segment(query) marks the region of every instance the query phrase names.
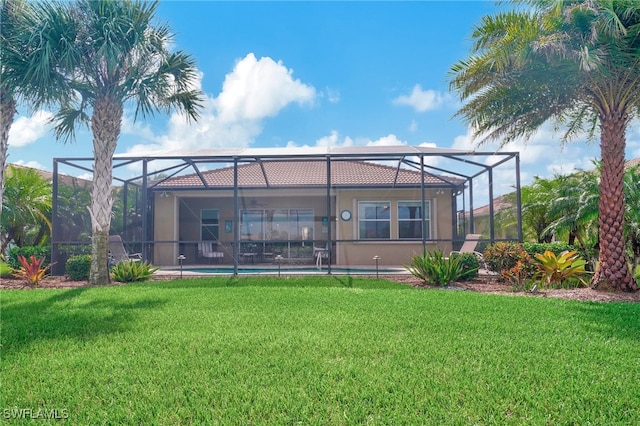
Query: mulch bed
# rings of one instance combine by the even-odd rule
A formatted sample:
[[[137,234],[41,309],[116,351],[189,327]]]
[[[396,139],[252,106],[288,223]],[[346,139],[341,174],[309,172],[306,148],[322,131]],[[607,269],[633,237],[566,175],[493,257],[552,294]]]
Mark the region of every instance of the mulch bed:
[[[396,274],[392,275],[381,275],[381,278],[403,283],[419,288],[439,290],[460,290],[494,294],[534,297],[545,297],[567,299],[584,301],[615,302],[619,301],[640,303],[640,292],[630,293],[615,291],[596,290],[589,288],[580,288],[567,290],[563,289],[545,289],[539,290],[534,293],[528,292],[516,292],[506,283],[499,281],[497,277],[482,276],[472,281],[458,282],[448,287],[441,288],[426,285],[423,281],[411,275],[403,274]],[[86,287],[91,287],[86,281],[72,281],[62,277],[47,277],[38,288],[53,288],[66,289]],[[33,289],[19,280],[10,278],[1,278],[0,283],[0,289]],[[153,281],[163,281],[177,279],[172,276],[155,276]],[[109,285],[126,285],[115,282]]]

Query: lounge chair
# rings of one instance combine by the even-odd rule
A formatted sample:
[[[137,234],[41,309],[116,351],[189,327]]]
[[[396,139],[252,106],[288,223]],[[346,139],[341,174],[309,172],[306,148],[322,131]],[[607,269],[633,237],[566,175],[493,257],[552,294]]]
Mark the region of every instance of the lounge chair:
[[[485,270],[487,267],[483,254],[475,250],[482,236],[481,234],[467,234],[464,242],[460,250],[455,250],[450,252],[450,256],[453,254],[469,253],[473,253],[478,259],[478,260]]]
[[[129,260],[138,261],[142,260],[142,253],[128,253],[125,247],[124,241],[122,239],[120,235],[109,235],[109,266],[113,266],[121,262]]]
[[[221,261],[225,254],[222,251],[218,251],[216,242],[208,241],[203,241],[198,243],[198,253],[199,257],[206,258],[211,262],[211,259],[217,259]]]

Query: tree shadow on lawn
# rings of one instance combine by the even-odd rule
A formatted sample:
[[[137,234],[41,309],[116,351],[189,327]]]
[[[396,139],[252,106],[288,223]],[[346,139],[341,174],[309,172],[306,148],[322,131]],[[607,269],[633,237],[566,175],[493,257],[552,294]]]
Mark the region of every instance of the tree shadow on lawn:
[[[618,302],[609,302],[605,303],[595,302],[579,302],[571,304],[571,308],[577,313],[576,318],[590,331],[600,334],[604,337],[614,337],[621,340],[629,340],[640,341],[640,304],[636,303]]]
[[[124,301],[99,295],[84,299],[80,296],[90,288],[76,288],[78,289],[56,291],[56,295],[35,301],[17,302],[3,301],[2,316],[1,352],[5,356],[38,341],[65,339],[89,340],[97,336],[121,332],[130,330],[137,311],[141,309],[153,309],[167,302],[158,298],[130,301]]]
[[[411,290],[412,287],[384,279],[376,279],[369,276],[335,275],[324,275],[320,276],[306,275],[284,275],[280,277],[274,276],[242,276],[238,277],[230,276],[201,277],[177,279],[137,283],[138,286],[163,288],[214,288],[237,287],[275,287],[298,288],[348,288],[371,289],[402,289]]]

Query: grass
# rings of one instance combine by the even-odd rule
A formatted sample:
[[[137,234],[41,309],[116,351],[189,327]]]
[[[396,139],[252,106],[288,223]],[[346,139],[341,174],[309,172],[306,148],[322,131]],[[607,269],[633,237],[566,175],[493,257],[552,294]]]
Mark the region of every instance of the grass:
[[[146,283],[123,286],[58,290],[0,291],[2,307],[2,388],[0,404],[4,417],[20,415],[6,410],[32,409],[29,415],[56,413],[70,424],[282,424],[343,425],[376,424],[640,424],[640,304],[608,304],[482,294],[448,290],[419,290],[377,279],[321,277],[274,278],[248,277],[239,279],[222,278]]]

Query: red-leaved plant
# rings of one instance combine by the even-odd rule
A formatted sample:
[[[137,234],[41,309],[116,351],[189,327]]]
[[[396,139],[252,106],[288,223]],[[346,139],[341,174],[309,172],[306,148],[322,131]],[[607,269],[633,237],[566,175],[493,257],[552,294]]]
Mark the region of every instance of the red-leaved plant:
[[[51,264],[43,266],[45,259],[43,258],[38,259],[35,255],[30,256],[29,260],[22,255],[18,255],[18,260],[21,266],[19,269],[12,269],[13,276],[24,281],[31,286],[38,286],[46,276]]]

